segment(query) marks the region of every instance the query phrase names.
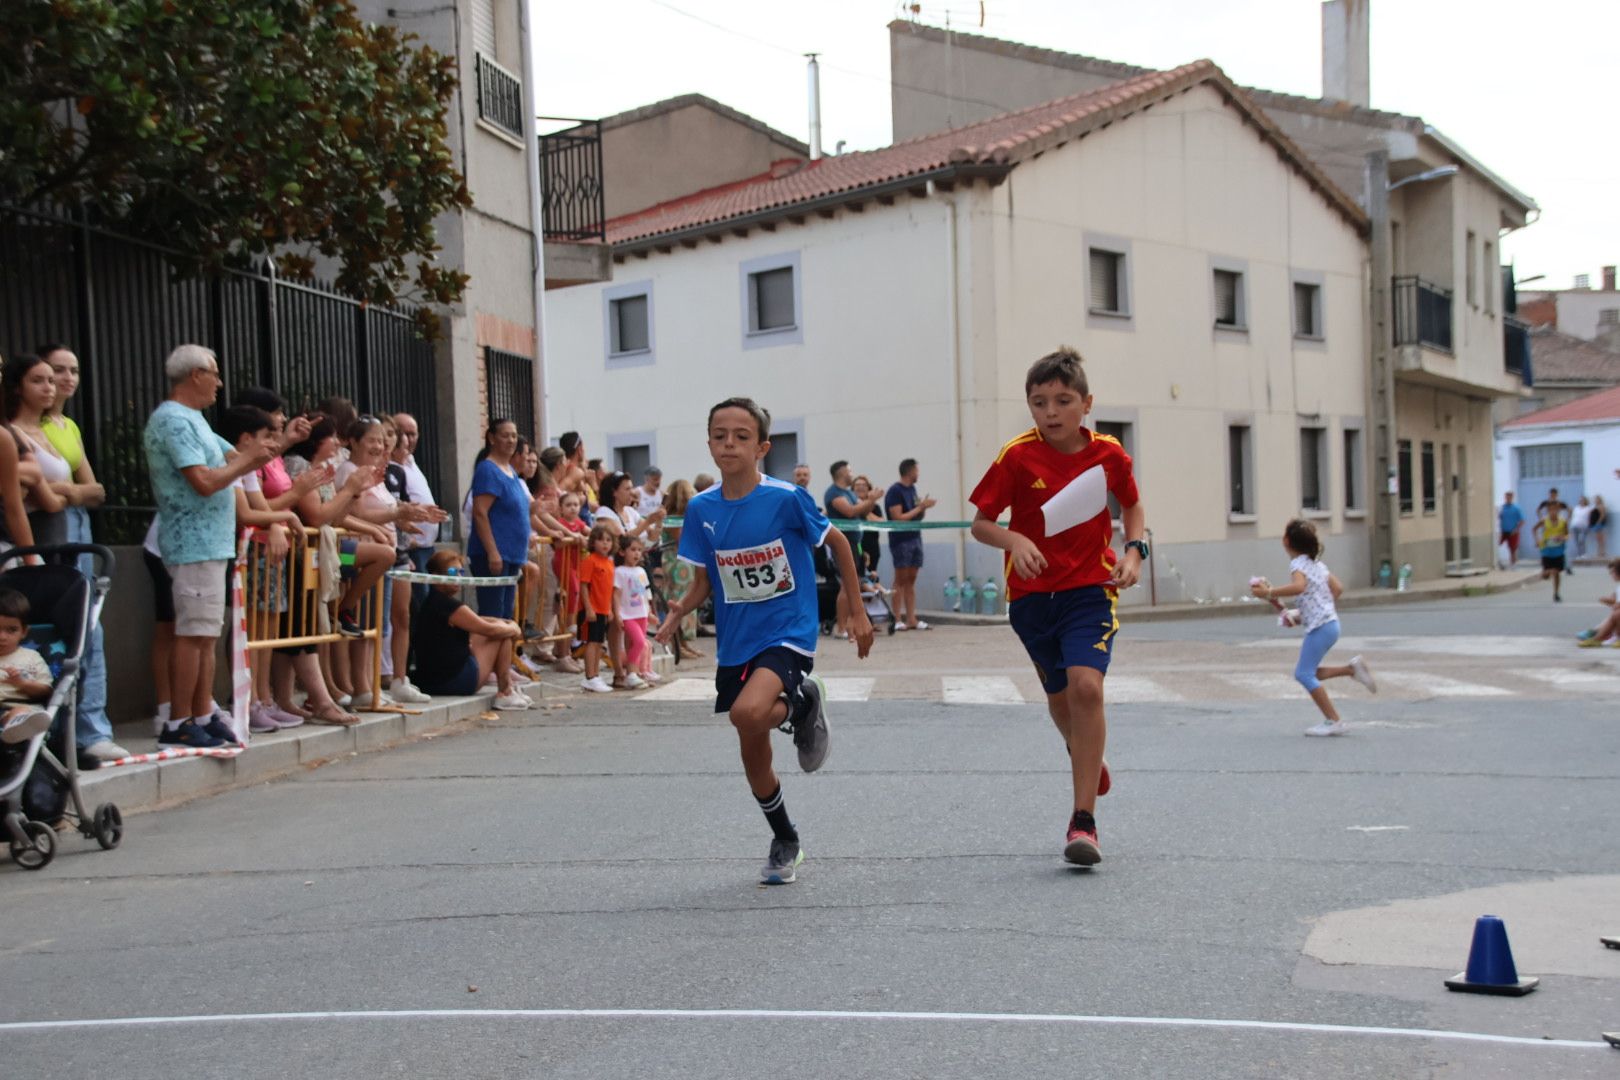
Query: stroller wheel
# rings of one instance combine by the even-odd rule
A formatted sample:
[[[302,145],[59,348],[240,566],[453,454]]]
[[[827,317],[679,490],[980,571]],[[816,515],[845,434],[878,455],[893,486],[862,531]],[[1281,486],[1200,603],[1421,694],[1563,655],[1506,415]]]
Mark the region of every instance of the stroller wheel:
[[[51,862],[56,852],[56,839],[54,830],[48,825],[34,821],[27,821],[21,826],[31,842],[25,845],[13,841],[10,846],[11,857],[23,870],[40,870]]]
[[[121,813],[115,804],[106,803],[98,806],[94,812],[92,829],[94,837],[103,850],[111,850],[117,847],[121,841],[123,828]]]

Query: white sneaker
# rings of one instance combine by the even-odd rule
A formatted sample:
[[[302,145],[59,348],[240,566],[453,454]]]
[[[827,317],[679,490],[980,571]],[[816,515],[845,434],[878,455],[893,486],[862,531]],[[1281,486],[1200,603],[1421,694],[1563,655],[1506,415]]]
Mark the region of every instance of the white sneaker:
[[[340,694],[334,700],[337,705],[341,708],[346,709],[350,708],[354,701],[354,696],[346,694]]]
[[[515,690],[505,693],[494,698],[493,707],[498,710],[507,711],[522,711],[532,708],[532,702],[525,696]]]
[[[84,749],[82,753],[101,762],[108,762],[131,756],[130,751],[111,740],[104,740]]]
[[[387,692],[394,701],[405,704],[426,704],[431,702],[431,697],[418,689],[405,677],[397,677],[392,680],[390,687]]]
[[[905,632],[911,629],[909,626],[903,622],[898,622],[897,620],[895,627],[895,632]]]
[[[10,718],[0,721],[0,743],[15,744],[29,741],[37,735],[42,734],[49,730],[52,722],[51,714],[42,710],[34,710],[20,713]]]
[[[1333,724],[1325,721],[1303,731],[1306,736],[1319,737],[1335,736],[1342,735],[1345,731],[1345,726],[1342,720]]]
[[[624,679],[624,687],[631,690],[645,689],[649,684],[635,672],[629,672]]]
[[[931,626],[925,621],[919,619],[915,628],[917,630],[922,631],[931,630]]]
[[[581,684],[583,689],[587,691],[601,693],[612,693],[612,688],[600,675],[596,677],[584,679]]]
[[[662,680],[660,676],[654,672],[642,672],[639,677],[645,682],[650,685],[658,685]]]
[[[1350,659],[1349,664],[1352,670],[1352,677],[1373,693],[1377,693],[1377,687],[1373,675],[1361,656],[1357,655]]]
[[[366,711],[373,709],[373,697],[370,691],[353,696],[349,707],[356,711]],[[387,692],[383,692],[377,699],[376,707],[380,708],[394,703]]]

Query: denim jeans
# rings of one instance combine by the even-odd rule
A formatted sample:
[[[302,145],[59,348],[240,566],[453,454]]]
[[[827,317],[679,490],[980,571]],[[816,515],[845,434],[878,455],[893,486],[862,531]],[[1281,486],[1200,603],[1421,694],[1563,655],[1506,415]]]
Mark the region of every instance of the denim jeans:
[[[88,636],[81,667],[76,736],[77,747],[82,749],[113,738],[112,727],[106,711],[107,697],[107,678],[102,628],[99,621]],[[69,506],[66,511],[68,543],[91,543],[92,539],[88,512],[84,508]],[[95,560],[88,554],[79,557],[79,567],[86,576],[93,578]]]

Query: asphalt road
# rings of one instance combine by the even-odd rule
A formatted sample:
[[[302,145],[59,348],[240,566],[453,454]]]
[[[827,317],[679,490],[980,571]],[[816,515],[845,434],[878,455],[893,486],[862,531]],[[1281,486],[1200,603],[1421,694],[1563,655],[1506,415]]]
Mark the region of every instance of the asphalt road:
[[[767,889],[754,883],[769,837],[740,777],[731,731],[700,702],[593,699],[317,769],[297,777],[130,819],[124,847],[106,855],[75,841],[40,874],[0,868],[0,1043],[5,1077],[750,1077],[779,1071],[817,1077],[1614,1077],[1620,1058],[1597,1035],[1620,1027],[1620,957],[1596,940],[1620,930],[1620,855],[1613,840],[1620,776],[1612,694],[1548,684],[1547,693],[1510,693],[1506,670],[1551,663],[1607,680],[1611,650],[1567,652],[1567,634],[1591,614],[1530,593],[1345,613],[1379,670],[1433,672],[1503,693],[1424,693],[1420,676],[1375,698],[1344,691],[1350,736],[1304,740],[1309,703],[1243,688],[1292,667],[1291,641],[1260,617],[1129,626],[1114,672],[1159,678],[1176,699],[1112,705],[1109,755],[1117,786],[1099,807],[1105,862],[1093,872],[1060,864],[1068,776],[1060,743],[1036,704],[948,705],[938,685],[970,655],[986,670],[1021,669],[1001,630],[944,630],[887,641],[877,695],[835,706],[833,757],[816,777],[784,769],[785,794],[809,851],[798,885]],[[1474,915],[1504,916],[1523,972],[1543,976],[1538,992],[1518,999],[1449,994],[1440,981],[1465,965]],[[865,670],[841,653],[827,671]]]

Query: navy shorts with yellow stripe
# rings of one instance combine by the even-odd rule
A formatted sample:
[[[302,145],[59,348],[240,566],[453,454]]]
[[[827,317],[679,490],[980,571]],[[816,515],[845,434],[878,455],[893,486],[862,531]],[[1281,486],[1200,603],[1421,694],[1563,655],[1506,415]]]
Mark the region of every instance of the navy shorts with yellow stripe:
[[[1024,595],[1009,605],[1009,620],[1037,669],[1045,692],[1052,694],[1061,693],[1068,686],[1067,669],[1076,666],[1093,668],[1105,674],[1109,665],[1112,643],[1118,628],[1115,594],[1103,586],[1089,586],[1075,589]]]

